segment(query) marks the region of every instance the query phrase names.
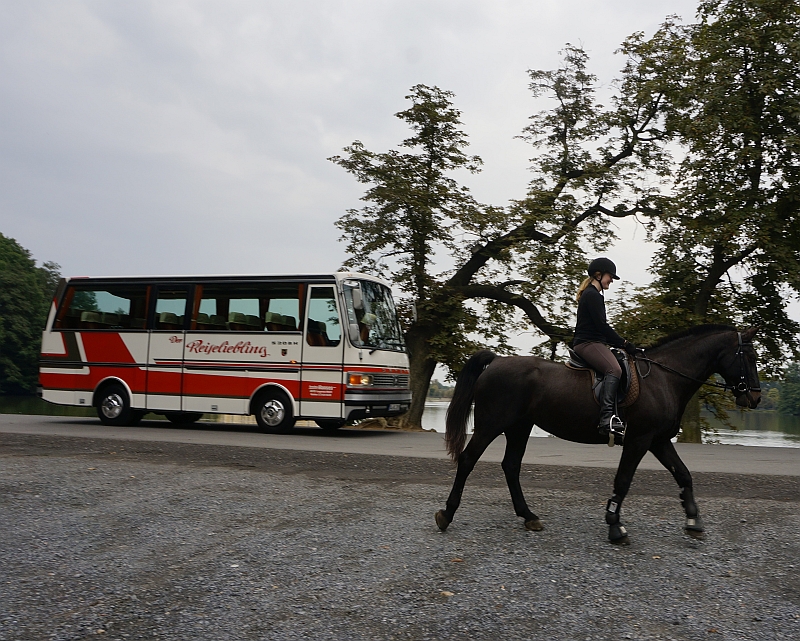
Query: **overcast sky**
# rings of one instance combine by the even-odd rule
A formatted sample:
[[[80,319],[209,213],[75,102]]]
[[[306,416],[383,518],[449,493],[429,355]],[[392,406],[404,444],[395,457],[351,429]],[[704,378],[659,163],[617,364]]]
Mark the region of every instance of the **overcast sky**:
[[[588,1],[300,1],[151,1],[117,2],[8,0],[0,4],[0,230],[31,250],[37,259],[56,261],[67,275],[166,273],[334,272],[345,256],[333,222],[349,207],[358,206],[363,187],[326,159],[357,138],[377,152],[391,148],[408,133],[393,114],[405,107],[404,95],[418,82],[453,90],[475,153],[484,158],[485,172],[474,178],[463,176],[481,201],[502,204],[525,194],[531,148],[515,138],[537,107],[528,90],[527,68],[554,68],[565,42],[581,43],[592,55],[592,70],[608,84],[623,61],[612,53],[626,36],[638,29],[650,33],[669,12],[693,19],[694,2]],[[618,258],[621,271],[643,278],[641,258],[631,255],[644,234],[625,229],[625,251]]]
[[[693,20],[696,2],[685,0],[454,1],[200,1],[0,1],[0,230],[33,252],[35,259],[59,262],[65,275],[334,272],[346,256],[333,223],[347,208],[358,207],[363,188],[349,174],[326,159],[357,138],[377,152],[395,146],[408,132],[392,114],[405,108],[408,89],[419,82],[452,90],[474,152],[485,160],[483,173],[461,176],[480,201],[500,205],[525,194],[531,148],[515,137],[541,105],[529,94],[527,69],[551,69],[559,64],[558,51],[568,42],[583,45],[591,56],[591,69],[607,87],[624,61],[613,51],[634,31],[652,32],[669,13]],[[644,284],[652,248],[643,243],[644,230],[624,221],[619,245],[611,253],[623,277]]]

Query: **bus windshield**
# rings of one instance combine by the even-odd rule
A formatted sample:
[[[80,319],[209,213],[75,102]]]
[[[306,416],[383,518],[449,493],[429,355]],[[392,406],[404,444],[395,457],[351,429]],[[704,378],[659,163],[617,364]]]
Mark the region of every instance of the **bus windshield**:
[[[390,289],[382,284],[364,280],[345,280],[344,285],[344,295],[347,311],[350,340],[356,346],[377,349],[397,351],[404,351],[405,347]]]

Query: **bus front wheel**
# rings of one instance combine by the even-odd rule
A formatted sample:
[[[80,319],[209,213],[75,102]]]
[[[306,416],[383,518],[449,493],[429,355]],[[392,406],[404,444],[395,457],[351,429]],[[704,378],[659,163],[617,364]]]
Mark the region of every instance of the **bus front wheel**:
[[[258,395],[253,408],[257,423],[263,432],[284,434],[291,431],[295,423],[290,399],[282,391],[267,389]]]
[[[126,389],[121,384],[110,384],[104,388],[98,396],[97,409],[98,417],[103,425],[116,426],[129,426],[134,425],[140,421],[144,413],[131,408],[129,396]]]

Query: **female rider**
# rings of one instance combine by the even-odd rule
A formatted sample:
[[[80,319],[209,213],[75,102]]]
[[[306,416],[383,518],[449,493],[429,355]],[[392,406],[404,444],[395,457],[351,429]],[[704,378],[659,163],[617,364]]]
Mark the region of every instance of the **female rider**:
[[[635,347],[631,342],[621,338],[607,322],[603,291],[607,289],[613,280],[618,280],[615,264],[608,258],[601,257],[594,260],[588,266],[588,277],[581,283],[576,296],[578,302],[577,319],[574,335],[573,350],[587,363],[605,376],[602,395],[600,417],[598,429],[602,435],[622,434],[624,427],[621,421],[613,412],[621,375],[620,364],[608,346],[621,347],[630,354],[635,354]]]

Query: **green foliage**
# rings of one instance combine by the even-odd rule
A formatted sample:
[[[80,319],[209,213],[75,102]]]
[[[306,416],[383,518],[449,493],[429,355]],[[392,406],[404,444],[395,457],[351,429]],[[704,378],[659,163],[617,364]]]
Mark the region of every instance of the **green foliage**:
[[[415,398],[424,398],[435,364],[441,362],[456,370],[482,339],[501,353],[511,351],[508,337],[533,325],[554,343],[571,339],[574,288],[587,262],[586,251],[601,252],[614,238],[609,219],[656,211],[659,187],[642,175],[663,173],[665,157],[660,148],[663,137],[658,128],[658,97],[633,65],[627,65],[611,110],[598,105],[594,96],[595,77],[586,71],[587,56],[581,49],[568,45],[563,54],[564,64],[555,71],[529,71],[533,95],[553,98],[554,108],[534,115],[521,136],[537,149],[533,178],[526,197],[503,207],[480,204],[449,175],[460,168],[476,173],[481,165],[479,157],[464,154],[467,138],[460,128],[460,112],[452,106],[450,92],[417,84],[411,91],[412,107],[395,115],[410,126],[413,135],[400,144],[401,149],[375,154],[358,141],[345,148],[346,155],[330,158],[368,186],[362,209],[351,209],[337,222],[351,257],[344,266],[382,274],[394,282],[406,298],[398,303],[406,335]],[[436,271],[437,252],[448,252],[456,267],[451,271]],[[413,422],[420,419],[422,408],[414,402],[411,412]],[[515,308],[525,314],[525,323],[511,310]]]
[[[430,383],[428,394],[429,397],[436,398],[452,398],[455,387],[444,385],[436,379],[432,379]]]
[[[781,388],[778,408],[781,413],[796,415],[800,415],[800,363],[794,362],[789,365],[784,372]]]
[[[776,386],[771,386],[767,387],[763,381],[762,384],[762,399],[758,409],[769,411],[778,409],[780,405],[780,401],[781,397],[780,388]]]
[[[659,94],[637,66],[628,62],[623,70],[609,109],[595,101],[596,77],[587,71],[588,57],[582,49],[568,44],[562,53],[564,64],[554,71],[530,71],[530,89],[535,96],[545,95],[553,99],[555,107],[534,115],[521,137],[531,143],[538,152],[531,169],[535,173],[526,198],[512,203],[508,213],[520,223],[511,233],[516,235],[510,267],[525,278],[516,289],[527,299],[535,302],[539,312],[560,330],[548,332],[541,324],[535,324],[553,339],[565,342],[570,339],[575,307],[574,291],[584,276],[589,257],[605,251],[617,239],[609,220],[644,213],[657,215],[662,199],[658,178],[668,169],[662,143],[666,138],[658,112]]]
[[[342,231],[351,257],[345,265],[384,275],[417,300],[427,299],[434,282],[429,270],[431,258],[438,244],[454,251],[456,245],[452,234],[456,225],[477,222],[479,208],[467,189],[448,176],[448,172],[460,169],[477,172],[481,164],[480,157],[464,155],[463,149],[469,145],[465,134],[460,130],[460,112],[451,105],[452,92],[417,84],[406,98],[413,102],[410,108],[394,115],[408,124],[414,134],[399,145],[409,151],[404,153],[394,150],[383,153],[370,152],[358,140],[344,149],[347,157],[335,156],[329,159],[354,175],[359,182],[371,185],[361,200],[371,204],[359,210],[351,209],[336,224]],[[400,268],[389,270],[386,258],[391,259]]]
[[[34,392],[38,381],[38,360],[41,344],[41,338],[51,300],[59,279],[58,266],[52,263],[45,263],[38,268],[29,251],[20,246],[15,240],[0,234],[0,394],[25,394]]]
[[[636,293],[636,304],[649,308],[630,321],[645,339],[702,322],[724,322],[740,326],[758,325],[762,359],[768,372],[775,374],[788,353],[797,357],[799,325],[787,316],[788,295],[800,293],[800,90],[800,4],[783,0],[710,0],[699,3],[697,23],[684,26],[671,19],[648,41],[639,33],[626,40],[624,52],[639,55],[639,65],[651,70],[663,93],[666,128],[680,155],[674,176],[673,196],[664,205],[663,214],[651,232],[664,249],[655,256],[652,286]]]

